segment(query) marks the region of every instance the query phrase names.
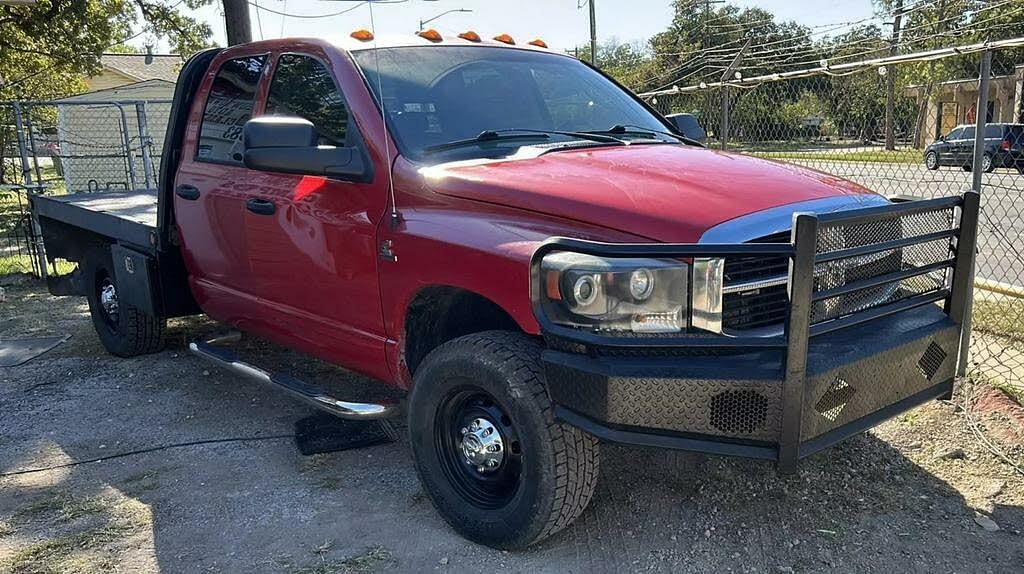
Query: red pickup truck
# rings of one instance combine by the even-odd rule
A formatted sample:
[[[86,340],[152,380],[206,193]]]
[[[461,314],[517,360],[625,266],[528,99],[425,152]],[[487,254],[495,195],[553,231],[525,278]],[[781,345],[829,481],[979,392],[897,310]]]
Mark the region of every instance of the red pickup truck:
[[[160,165],[160,189],[32,198],[48,257],[78,262],[76,272],[50,281],[53,293],[86,295],[98,335],[111,354],[128,356],[159,351],[166,318],[197,313],[409,391],[403,405],[417,470],[437,509],[457,531],[474,541],[502,548],[521,548],[568,526],[588,505],[598,476],[600,441],[766,459],[791,472],[801,459],[925,401],[950,395],[968,297],[978,209],[978,194],[896,203],[836,177],[792,165],[704,148],[603,73],[573,58],[503,36],[488,41],[471,32],[447,39],[431,32],[385,42],[362,30],[339,43],[312,38],[265,41],[198,53],[182,69]],[[217,341],[196,341],[194,352],[348,419],[393,416],[392,404],[343,400],[308,382],[261,369]]]

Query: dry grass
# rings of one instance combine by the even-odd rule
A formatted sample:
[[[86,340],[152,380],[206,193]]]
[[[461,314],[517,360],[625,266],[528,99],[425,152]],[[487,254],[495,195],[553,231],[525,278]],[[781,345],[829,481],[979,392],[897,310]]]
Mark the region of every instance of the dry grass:
[[[973,304],[972,325],[974,330],[1011,339],[1017,341],[1024,342],[1024,299],[1002,298],[1004,299],[976,299]]]

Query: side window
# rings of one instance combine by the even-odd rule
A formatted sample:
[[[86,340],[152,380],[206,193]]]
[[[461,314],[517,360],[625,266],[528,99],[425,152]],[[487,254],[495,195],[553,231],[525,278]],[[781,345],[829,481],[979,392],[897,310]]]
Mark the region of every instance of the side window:
[[[959,139],[964,139],[973,140],[975,137],[976,127],[967,127],[962,134]]]
[[[963,128],[958,128],[953,130],[947,135],[946,140],[954,140],[961,139],[963,132]]]
[[[245,123],[252,116],[259,79],[267,59],[264,55],[228,60],[222,64],[211,86],[204,110],[196,156],[196,160],[242,164],[242,130]]]
[[[279,58],[270,86],[267,100],[266,113],[272,115],[297,116],[308,120],[314,125],[321,144],[341,147],[345,145],[348,120],[348,112],[342,95],[327,68],[320,62],[312,57],[294,54],[283,54]]]

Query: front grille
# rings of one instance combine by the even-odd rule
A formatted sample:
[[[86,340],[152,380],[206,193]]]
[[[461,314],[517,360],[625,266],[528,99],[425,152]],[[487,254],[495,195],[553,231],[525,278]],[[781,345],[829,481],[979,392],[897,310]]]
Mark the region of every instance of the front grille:
[[[789,272],[789,258],[783,255],[775,256],[730,258],[726,260],[724,271],[724,285],[727,292],[723,294],[722,305],[722,321],[723,331],[737,331],[761,328],[780,324],[785,320],[789,302],[787,285],[783,283],[766,286],[756,286],[756,282],[761,281],[786,280]],[[790,243],[790,232],[787,231],[752,240],[751,243]],[[750,289],[729,292],[730,288],[735,289],[742,284],[752,284]]]

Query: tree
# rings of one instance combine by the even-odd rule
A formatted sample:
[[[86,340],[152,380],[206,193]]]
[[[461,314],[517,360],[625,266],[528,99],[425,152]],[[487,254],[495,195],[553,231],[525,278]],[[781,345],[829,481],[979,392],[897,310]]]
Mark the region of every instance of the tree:
[[[164,0],[40,0],[35,5],[0,6],[0,101],[19,100],[51,100],[85,90],[84,77],[100,70],[100,55],[109,49],[124,50],[126,41],[142,35],[167,39],[177,52],[187,55],[209,44],[212,32],[209,26],[179,12],[178,7],[196,8],[210,0],[182,0],[174,4]],[[9,153],[14,136],[12,110],[7,106],[0,106],[0,159]],[[52,124],[56,118],[52,107],[32,107],[29,113],[35,125]],[[13,175],[0,168],[0,182]],[[12,169],[8,163],[0,161],[7,170]]]
[[[179,5],[197,8],[209,0],[184,0],[175,4],[158,0],[40,0],[36,5],[0,6],[0,100],[25,99],[47,99],[66,95],[82,90],[81,76],[99,71],[99,57],[108,49],[143,34],[168,39],[175,50],[186,55],[209,44],[212,31],[207,25],[177,11]]]
[[[630,89],[636,89],[644,71],[644,64],[649,60],[643,43],[622,43],[617,38],[613,37],[608,40],[598,44],[597,55],[597,67]],[[579,52],[581,60],[590,62],[590,46],[589,41]]]

